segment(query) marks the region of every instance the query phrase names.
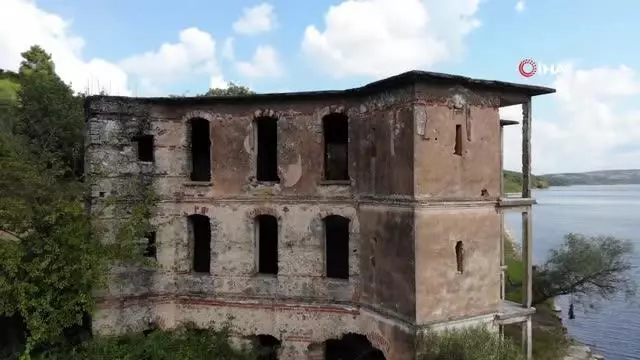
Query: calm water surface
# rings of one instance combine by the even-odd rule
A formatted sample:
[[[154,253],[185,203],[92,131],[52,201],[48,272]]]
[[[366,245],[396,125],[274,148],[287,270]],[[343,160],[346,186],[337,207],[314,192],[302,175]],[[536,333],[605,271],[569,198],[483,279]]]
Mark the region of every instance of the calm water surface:
[[[539,264],[546,258],[549,249],[561,243],[565,234],[571,232],[589,235],[610,235],[631,240],[635,245],[634,264],[640,267],[640,185],[618,185],[614,186],[585,186],[555,187],[548,189],[535,191],[534,196],[538,202],[533,211],[534,261]],[[573,337],[593,348],[608,360],[640,359],[640,301],[628,302],[623,298],[599,303],[596,309],[579,310],[576,306],[576,319],[563,321]],[[520,239],[521,217],[517,212],[504,216],[509,227],[515,238]],[[568,298],[558,300],[565,318],[568,307]],[[640,283],[640,271],[636,270],[635,277]]]

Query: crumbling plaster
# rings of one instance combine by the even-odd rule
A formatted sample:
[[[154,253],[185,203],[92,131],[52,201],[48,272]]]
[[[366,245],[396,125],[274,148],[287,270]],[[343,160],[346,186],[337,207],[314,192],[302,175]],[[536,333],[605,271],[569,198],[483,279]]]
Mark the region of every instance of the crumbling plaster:
[[[389,359],[410,359],[412,327],[438,320],[450,320],[489,313],[498,307],[500,216],[495,210],[501,174],[497,94],[472,92],[465,88],[417,85],[360,96],[333,96],[309,100],[260,100],[241,102],[146,101],[137,99],[98,97],[88,104],[89,169],[98,165],[106,175],[95,184],[93,193],[117,193],[127,177],[152,170],[160,203],[153,222],[158,224],[157,237],[159,270],[122,270],[101,298],[101,309],[94,318],[95,331],[107,333],[143,326],[150,320],[170,327],[184,320],[221,323],[230,314],[239,335],[262,333],[284,338],[292,359],[306,351],[308,346],[347,332],[363,333],[380,344]],[[349,183],[323,182],[323,152],[322,117],[332,112],[345,113],[349,118]],[[330,213],[350,218],[349,280],[325,279],[322,219]],[[254,118],[269,115],[278,118],[278,183],[256,182]],[[267,213],[277,217],[279,226],[279,275],[275,276],[255,275],[254,216]],[[210,121],[212,181],[195,183],[188,180],[190,162],[187,120],[196,117]],[[191,251],[187,235],[187,215],[204,214],[211,219],[211,275],[190,273]],[[146,131],[155,136],[155,163],[139,164],[131,140],[121,134],[131,134],[142,117],[151,125]],[[454,243],[461,239],[466,243],[466,273],[456,274]],[[465,127],[464,155],[453,155],[454,124]]]

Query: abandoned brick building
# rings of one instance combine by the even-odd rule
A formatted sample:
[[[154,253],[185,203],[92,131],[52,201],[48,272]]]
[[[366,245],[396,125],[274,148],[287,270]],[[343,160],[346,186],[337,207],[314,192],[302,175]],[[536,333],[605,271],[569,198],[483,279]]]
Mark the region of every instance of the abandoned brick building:
[[[531,97],[551,93],[554,89],[425,72],[412,71],[350,90],[257,95],[237,97],[139,98],[96,96],[87,98],[87,171],[101,167],[101,177],[93,186],[94,204],[109,194],[117,194],[128,180],[144,174],[160,197],[152,220],[157,229],[148,236],[148,256],[159,262],[159,267],[113,271],[120,278],[98,297],[99,308],[92,318],[94,333],[115,333],[133,329],[143,330],[152,323],[167,328],[188,320],[204,326],[231,318],[235,338],[275,348],[279,359],[337,359],[353,359],[368,351],[361,359],[414,359],[417,335],[429,329],[482,323],[498,330],[505,323],[522,323],[525,343],[530,345],[531,283],[525,278],[523,305],[504,301],[502,246],[503,211],[522,211],[524,274],[531,275],[531,230],[530,157]],[[499,119],[499,107],[523,103],[523,196],[506,198],[502,189],[502,127],[518,123]]]

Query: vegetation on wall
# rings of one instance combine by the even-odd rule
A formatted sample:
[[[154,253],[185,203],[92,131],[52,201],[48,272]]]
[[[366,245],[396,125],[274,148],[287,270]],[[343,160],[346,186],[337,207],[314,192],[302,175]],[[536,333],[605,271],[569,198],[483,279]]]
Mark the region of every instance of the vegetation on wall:
[[[229,82],[226,88],[211,88],[204,93],[195,95],[199,97],[222,96],[246,96],[256,94],[249,87],[237,84],[233,82]],[[185,97],[188,95],[169,95],[169,97],[179,98],[181,97]]]
[[[230,82],[227,87],[223,89],[221,88],[215,88],[209,89],[206,93],[200,96],[242,96],[256,94],[247,87]]]

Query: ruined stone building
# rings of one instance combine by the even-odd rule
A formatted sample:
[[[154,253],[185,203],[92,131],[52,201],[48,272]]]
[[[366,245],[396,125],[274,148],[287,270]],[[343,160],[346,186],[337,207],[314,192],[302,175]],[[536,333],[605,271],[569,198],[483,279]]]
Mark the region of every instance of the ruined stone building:
[[[100,166],[102,175],[93,186],[94,202],[120,192],[131,179],[146,178],[160,198],[152,220],[157,230],[147,235],[149,257],[158,262],[159,267],[119,271],[120,279],[99,297],[99,308],[93,317],[93,331],[102,334],[145,329],[151,324],[169,328],[187,320],[206,327],[213,321],[220,324],[232,315],[234,337],[277,348],[278,359],[336,359],[339,352],[346,360],[370,352],[359,359],[414,359],[417,336],[429,329],[482,323],[498,330],[505,323],[521,323],[530,345],[531,283],[525,280],[524,304],[504,302],[502,249],[503,211],[512,210],[523,212],[525,274],[531,275],[530,211],[533,204],[528,184],[530,173],[530,112],[532,96],[552,93],[554,89],[426,72],[412,71],[350,90],[268,94],[233,97],[140,98],[93,96],[86,100],[87,138],[87,172]],[[517,122],[501,121],[498,108],[523,103],[523,171],[525,179],[521,198],[507,198],[502,191],[502,127]]]

